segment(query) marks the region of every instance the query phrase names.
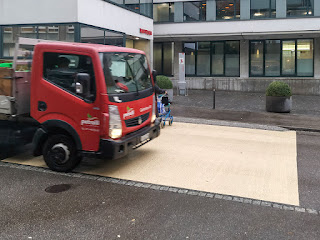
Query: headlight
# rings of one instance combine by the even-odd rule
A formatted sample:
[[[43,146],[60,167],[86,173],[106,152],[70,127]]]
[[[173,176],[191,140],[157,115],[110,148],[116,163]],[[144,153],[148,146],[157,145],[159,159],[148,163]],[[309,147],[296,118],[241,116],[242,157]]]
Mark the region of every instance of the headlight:
[[[153,103],[152,112],[151,123],[154,123],[156,119],[156,106],[157,108],[154,96],[153,98]]]
[[[122,136],[122,125],[119,112],[118,107],[113,105],[109,105],[109,136],[114,139],[119,138]]]

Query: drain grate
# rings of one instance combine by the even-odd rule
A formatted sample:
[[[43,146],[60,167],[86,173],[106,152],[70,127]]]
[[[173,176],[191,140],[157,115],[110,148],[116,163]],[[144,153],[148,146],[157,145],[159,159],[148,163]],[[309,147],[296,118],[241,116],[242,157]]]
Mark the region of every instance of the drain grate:
[[[66,191],[70,189],[71,187],[71,185],[69,184],[58,184],[60,185],[55,185],[47,187],[45,190],[46,192],[51,193],[58,193]]]

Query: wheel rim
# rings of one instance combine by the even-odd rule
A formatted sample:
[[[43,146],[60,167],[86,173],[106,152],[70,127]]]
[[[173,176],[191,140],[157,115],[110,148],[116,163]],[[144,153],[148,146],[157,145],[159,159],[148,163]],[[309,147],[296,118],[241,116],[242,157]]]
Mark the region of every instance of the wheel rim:
[[[59,143],[54,145],[49,152],[49,156],[56,164],[60,165],[64,164],[68,161],[70,156],[70,152],[68,148],[69,147],[62,143]]]

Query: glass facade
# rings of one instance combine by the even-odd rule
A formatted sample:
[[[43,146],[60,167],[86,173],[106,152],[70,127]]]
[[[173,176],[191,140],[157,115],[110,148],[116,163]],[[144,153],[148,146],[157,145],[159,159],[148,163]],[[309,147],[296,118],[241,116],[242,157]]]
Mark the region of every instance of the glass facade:
[[[153,60],[154,68],[160,76],[161,75],[172,76],[173,74],[173,68],[174,46],[173,42],[166,42],[162,43],[154,43],[154,58]]]
[[[14,51],[15,43],[19,37],[50,40],[75,42],[74,25],[41,25],[39,26],[31,25],[29,26],[8,26],[2,27],[3,43],[2,57],[13,57]]]
[[[276,0],[251,0],[251,17],[252,19],[269,18],[275,18],[276,16]]]
[[[206,1],[198,1],[196,2],[184,2],[183,5],[183,18],[184,22],[191,21],[205,21],[206,19]]]
[[[296,40],[270,40],[250,41],[250,76],[271,76],[276,77],[280,76],[287,77],[293,77],[297,76],[312,77],[314,73],[313,39],[300,39]]]
[[[114,3],[121,6],[131,10],[138,13],[146,16],[152,18],[153,14],[153,0],[105,0],[103,1]]]
[[[107,45],[124,46],[124,35],[120,33],[115,32],[102,29],[84,25],[81,25],[81,42],[84,43],[104,44]]]
[[[184,50],[186,57],[186,75],[195,76],[231,76],[236,77],[240,75],[240,45],[239,41],[221,41],[217,42],[204,42],[184,43]]]
[[[217,20],[225,20],[236,19],[240,19],[240,0],[216,0],[216,14]]]
[[[314,8],[314,0],[287,0],[287,16],[313,16]],[[319,0],[315,0],[317,1]]]
[[[174,3],[162,3],[158,4],[154,4],[153,6],[153,10],[154,22],[173,22],[174,20]]]

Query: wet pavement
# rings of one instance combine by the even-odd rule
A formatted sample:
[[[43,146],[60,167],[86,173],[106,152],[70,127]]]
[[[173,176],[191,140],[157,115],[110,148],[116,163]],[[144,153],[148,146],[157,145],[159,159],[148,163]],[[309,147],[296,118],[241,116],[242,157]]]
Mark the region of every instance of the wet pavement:
[[[213,92],[205,90],[190,90],[188,96],[175,96],[171,108],[173,116],[193,118],[210,119],[248,123],[277,126],[283,127],[294,130],[315,131],[320,131],[320,96],[304,96],[298,95],[293,96],[293,108],[291,113],[271,113],[265,111],[265,96],[260,93],[225,92],[221,91],[216,92],[216,106],[213,110]]]

